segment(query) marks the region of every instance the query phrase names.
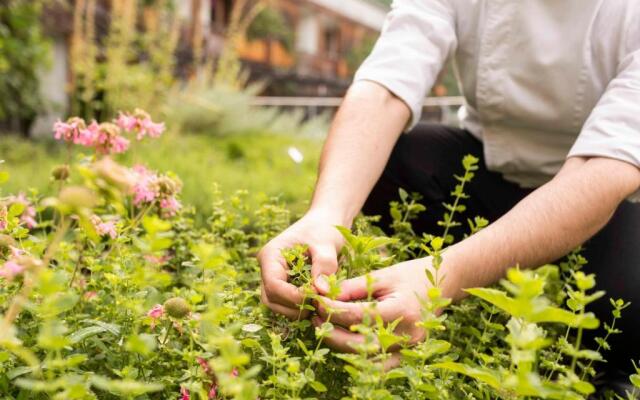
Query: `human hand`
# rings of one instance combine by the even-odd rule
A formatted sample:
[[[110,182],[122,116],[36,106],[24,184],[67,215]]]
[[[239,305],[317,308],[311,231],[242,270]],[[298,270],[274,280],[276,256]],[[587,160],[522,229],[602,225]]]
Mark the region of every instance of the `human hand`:
[[[262,302],[275,312],[282,314],[291,319],[306,318],[308,312],[300,307],[304,300],[304,295],[301,289],[288,282],[287,264],[282,254],[283,249],[291,248],[299,244],[307,245],[312,265],[311,273],[316,291],[321,294],[326,294],[329,289],[327,281],[322,277],[336,273],[338,266],[337,256],[344,242],[343,237],[335,227],[341,222],[336,220],[327,213],[313,211],[308,213],[303,217],[273,239],[262,248],[257,257],[261,267],[262,277],[261,298]]]
[[[370,275],[373,279],[372,290],[372,302],[353,302],[368,298],[366,276],[361,276],[342,282],[339,296],[334,301],[323,296],[318,302],[318,316],[311,319],[314,325],[319,326],[329,318],[329,310],[334,310],[329,321],[334,325],[334,329],[324,340],[326,344],[336,350],[344,352],[353,352],[353,345],[363,341],[363,336],[349,330],[351,326],[362,323],[365,316],[368,312],[372,317],[379,316],[386,324],[400,319],[396,329],[395,334],[408,336],[410,343],[416,343],[424,339],[424,329],[415,323],[421,321],[423,305],[427,298],[427,292],[431,285],[425,272],[426,268],[432,268],[432,260],[430,256],[397,264],[390,267],[371,272]]]

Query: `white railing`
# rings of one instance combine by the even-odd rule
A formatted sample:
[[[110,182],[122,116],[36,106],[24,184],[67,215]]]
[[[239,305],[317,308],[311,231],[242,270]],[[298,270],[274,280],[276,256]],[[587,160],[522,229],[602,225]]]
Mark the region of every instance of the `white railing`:
[[[277,107],[308,107],[331,108],[336,108],[340,106],[343,98],[335,97],[295,97],[284,96],[280,97],[264,96],[253,97],[252,105],[256,106]],[[426,107],[458,107],[464,105],[464,98],[461,96],[452,96],[450,97],[434,97],[426,98],[423,105]]]
[[[266,96],[262,97],[254,97],[251,105],[263,107],[279,107],[286,108],[303,109],[306,117],[314,117],[320,115],[325,115],[333,113],[342,103],[342,98],[336,97],[277,97]],[[428,121],[437,122],[448,125],[458,125],[460,121],[459,116],[459,112],[464,103],[464,98],[461,96],[453,96],[449,97],[429,97],[424,100],[423,107],[432,112],[424,112],[422,116],[422,121]]]

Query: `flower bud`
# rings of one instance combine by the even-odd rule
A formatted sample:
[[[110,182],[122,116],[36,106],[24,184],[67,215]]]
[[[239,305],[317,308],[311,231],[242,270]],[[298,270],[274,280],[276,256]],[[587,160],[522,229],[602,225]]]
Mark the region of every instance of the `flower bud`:
[[[91,208],[94,207],[97,201],[95,194],[90,190],[84,187],[76,186],[70,186],[62,189],[59,195],[59,201],[63,204],[75,209]]]
[[[188,303],[182,298],[178,297],[174,297],[169,299],[164,302],[164,308],[168,315],[174,318],[180,319],[185,317],[191,312],[190,307]]]
[[[67,165],[62,165],[55,167],[52,171],[52,176],[55,180],[59,181],[63,181],[67,180],[70,174],[69,166]]]
[[[135,183],[135,174],[128,169],[120,165],[111,159],[104,156],[100,161],[93,163],[92,168],[97,176],[105,180],[109,184],[115,186],[120,189],[127,192],[131,190]]]

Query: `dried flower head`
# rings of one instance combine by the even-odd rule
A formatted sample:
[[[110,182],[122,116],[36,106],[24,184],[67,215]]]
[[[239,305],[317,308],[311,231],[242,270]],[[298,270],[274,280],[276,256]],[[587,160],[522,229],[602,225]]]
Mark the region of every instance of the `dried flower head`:
[[[51,174],[53,179],[57,181],[63,181],[67,180],[70,174],[70,170],[68,165],[60,165],[58,166],[57,166],[53,169]]]
[[[189,304],[182,298],[178,297],[174,297],[165,301],[164,305],[164,309],[167,313],[169,315],[174,318],[180,319],[185,317],[189,314],[191,310]]]

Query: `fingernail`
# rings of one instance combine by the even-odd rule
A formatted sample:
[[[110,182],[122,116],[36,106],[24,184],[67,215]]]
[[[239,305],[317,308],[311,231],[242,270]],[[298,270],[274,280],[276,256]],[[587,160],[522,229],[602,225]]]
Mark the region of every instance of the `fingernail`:
[[[318,290],[323,293],[323,294],[328,292],[329,290],[329,284],[326,275],[319,275],[315,280],[315,285]]]

